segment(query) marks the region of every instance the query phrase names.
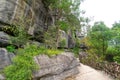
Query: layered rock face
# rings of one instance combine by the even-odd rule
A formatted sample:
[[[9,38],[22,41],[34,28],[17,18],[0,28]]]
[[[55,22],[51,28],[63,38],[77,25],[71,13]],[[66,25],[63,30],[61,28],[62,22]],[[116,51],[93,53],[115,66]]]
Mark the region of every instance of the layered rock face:
[[[14,54],[10,53],[8,53],[6,49],[2,48],[0,48],[0,72],[3,72],[2,71],[4,68],[12,63],[11,59],[14,57]],[[0,80],[5,80],[5,79],[1,73],[0,73]]]
[[[49,25],[52,23],[52,19],[51,16],[48,11],[50,10],[43,5],[42,0],[0,0],[0,29],[1,31],[3,27],[7,25],[9,26],[14,24],[16,22],[20,23],[21,19],[24,19],[21,21],[25,22],[26,26],[25,27],[30,35],[35,36],[36,40],[39,41],[40,41],[41,36],[42,37],[41,35],[43,34],[44,28],[45,30],[48,26]]]
[[[51,58],[45,55],[41,55],[37,56],[34,58],[36,63],[39,65],[40,68],[41,69],[35,72],[34,73],[34,80],[40,80],[38,79],[43,80],[63,80],[68,77],[75,75],[79,73],[78,66],[80,65],[78,60],[73,56],[73,53],[68,52],[64,53],[63,53],[56,56],[52,57]]]
[[[10,44],[10,41],[9,43],[10,39],[9,35],[5,33],[2,31],[0,31],[0,46],[4,46],[2,45],[6,46],[6,45]]]
[[[44,31],[46,31],[50,25],[54,24],[55,19],[53,15],[54,14],[53,12],[55,11],[52,11],[47,7],[44,5],[43,0],[0,0],[0,31],[3,31],[3,29],[3,28],[7,28],[4,26],[14,26],[15,24],[16,23],[20,25],[25,25],[25,28],[29,35],[31,35],[34,39],[35,40],[39,42],[43,42],[44,35]],[[65,47],[69,48],[73,48],[74,46],[74,42],[71,36],[65,33],[65,36],[62,37],[66,39],[66,42]],[[10,32],[9,30],[5,30],[4,32],[7,32],[10,36]],[[60,34],[63,35],[64,31],[63,33]],[[6,42],[5,40],[4,42]],[[8,42],[7,44],[9,44]]]
[[[3,68],[11,64],[11,60],[12,56],[15,56],[13,54],[9,54],[6,49],[2,48],[0,48],[0,71],[4,69]]]

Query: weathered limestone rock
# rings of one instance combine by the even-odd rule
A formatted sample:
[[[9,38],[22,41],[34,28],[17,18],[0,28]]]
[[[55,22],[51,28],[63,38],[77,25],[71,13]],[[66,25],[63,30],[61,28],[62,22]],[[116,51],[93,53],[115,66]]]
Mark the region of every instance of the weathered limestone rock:
[[[22,21],[24,22],[26,31],[28,31],[28,34],[32,35],[37,41],[41,41],[41,37],[44,32],[44,28],[45,30],[48,26],[48,25],[52,24],[52,20],[51,15],[48,11],[50,10],[44,6],[46,5],[44,5],[42,0],[0,0],[0,31],[4,26],[5,25],[10,25],[16,22],[19,23],[23,22]]]
[[[34,73],[34,77],[35,79],[40,78],[42,79],[40,80],[63,80],[68,77],[71,76],[78,74],[79,72],[77,68],[77,66],[78,66],[80,65],[78,60],[76,59],[72,53],[68,52],[64,53],[63,53],[59,55],[52,57],[51,58],[45,55],[41,55],[37,56],[34,58],[36,63],[40,66],[40,70],[39,70]]]
[[[72,38],[70,34],[68,34],[64,31],[63,30],[59,30],[59,34],[58,45],[59,48],[71,48],[75,47],[75,42],[73,38]]]
[[[0,80],[5,80],[5,77],[4,76],[0,74]]]
[[[58,41],[59,39],[58,43],[58,47],[61,48],[68,48],[68,36],[65,31],[61,30],[59,30],[59,37]]]
[[[10,43],[10,39],[9,35],[1,31],[0,34],[0,44],[1,48],[2,46],[6,46]]]
[[[68,34],[68,48],[74,48],[75,46],[75,42],[72,37],[72,36]]]
[[[4,68],[9,65],[11,64],[11,58],[14,57],[9,55],[12,55],[8,53],[6,49],[2,48],[0,48],[0,71],[4,69],[2,68]]]

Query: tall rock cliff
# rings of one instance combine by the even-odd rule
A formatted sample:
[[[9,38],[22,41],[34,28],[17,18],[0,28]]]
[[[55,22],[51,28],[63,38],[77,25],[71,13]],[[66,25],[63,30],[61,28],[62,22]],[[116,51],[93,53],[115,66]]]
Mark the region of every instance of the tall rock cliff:
[[[52,23],[52,18],[50,14],[49,13],[49,9],[46,7],[45,6],[42,1],[43,0],[0,0],[0,29],[2,32],[2,28],[7,25],[7,26],[11,26],[12,25],[16,22],[20,22],[20,21],[22,18],[25,23],[26,21],[26,26],[25,26],[28,32],[28,34],[33,35],[31,36],[36,36],[36,40],[39,41],[40,41],[40,38],[43,32],[48,26],[49,25]]]

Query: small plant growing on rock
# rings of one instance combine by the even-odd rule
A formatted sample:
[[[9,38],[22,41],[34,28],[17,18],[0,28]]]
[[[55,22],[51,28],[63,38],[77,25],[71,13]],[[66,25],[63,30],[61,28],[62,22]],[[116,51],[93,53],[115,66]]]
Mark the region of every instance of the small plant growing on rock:
[[[32,78],[32,72],[38,69],[38,67],[36,63],[34,61],[33,57],[40,54],[45,54],[49,56],[57,55],[57,54],[61,53],[61,51],[52,49],[48,49],[44,47],[39,47],[35,45],[30,45],[28,44],[24,47],[26,48],[20,48],[18,49],[16,57],[13,58],[13,64],[5,68],[4,71],[6,78],[6,80],[31,80]]]

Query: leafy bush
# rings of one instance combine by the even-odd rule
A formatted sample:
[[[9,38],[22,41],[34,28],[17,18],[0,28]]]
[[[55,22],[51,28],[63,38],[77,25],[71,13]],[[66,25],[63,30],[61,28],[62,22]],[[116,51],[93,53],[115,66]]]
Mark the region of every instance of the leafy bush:
[[[19,50],[18,48],[17,55],[17,56],[13,58],[13,64],[5,68],[4,72],[6,76],[6,80],[31,80],[32,78],[32,73],[33,71],[38,69],[38,67],[36,63],[34,62],[33,57],[40,54],[45,54],[51,56],[59,54],[61,51],[57,50],[53,50],[47,49],[44,47],[38,47],[35,45],[27,45],[24,49],[20,48]]]
[[[27,30],[26,29],[28,25],[27,25],[27,20],[25,21],[25,20],[23,20],[25,18],[21,19],[18,22],[14,22],[14,24],[8,26],[5,26],[2,28],[2,31],[6,32],[7,33],[11,35],[13,35],[11,36],[11,41],[10,42],[11,42],[11,44],[14,44],[15,46],[17,46],[17,47],[21,47],[22,45],[25,45],[28,41],[29,40],[29,36],[28,37]],[[13,36],[15,36],[13,37]]]
[[[57,30],[55,26],[52,26],[48,28],[47,33],[46,31],[44,35],[45,43],[49,48],[57,48],[57,44],[56,46],[57,42]]]
[[[21,46],[26,44],[29,39],[29,38],[26,31],[25,32],[25,27],[17,26],[18,30],[17,28],[18,32],[18,33],[15,37],[11,37],[11,43],[17,46],[17,47],[21,47]]]
[[[107,61],[111,62],[115,62],[113,61],[120,63],[120,52],[118,47],[108,47],[107,51],[105,55]]]
[[[11,45],[10,45],[6,47],[7,51],[10,52],[14,52],[15,50],[15,46]]]
[[[65,30],[63,31],[67,32],[69,28],[68,26],[69,26],[67,22],[63,21],[59,21],[58,24],[61,30]]]
[[[76,47],[72,48],[74,49],[70,49],[71,53],[72,51],[77,58],[79,56],[80,48]]]
[[[33,60],[33,55],[34,57],[37,53],[38,55],[38,50],[36,49],[39,49],[35,46],[28,46],[23,49],[19,49],[18,51],[19,55],[18,53],[17,55],[13,60],[13,64],[5,68],[5,72],[4,70],[7,80],[28,80],[29,79],[30,80],[32,77],[32,71],[36,69],[36,65],[34,61]]]
[[[60,54],[62,51],[54,49],[47,49],[45,52],[46,55],[50,56],[54,56]]]
[[[114,61],[120,64],[120,55],[114,57]]]
[[[66,43],[67,45],[66,40],[67,39],[63,39],[59,42],[59,46],[63,48],[66,47]]]

